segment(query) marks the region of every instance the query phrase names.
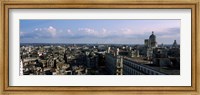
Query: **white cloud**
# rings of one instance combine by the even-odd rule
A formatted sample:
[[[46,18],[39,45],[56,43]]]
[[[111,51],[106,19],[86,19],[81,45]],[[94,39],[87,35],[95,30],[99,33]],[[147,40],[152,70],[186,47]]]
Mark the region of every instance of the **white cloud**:
[[[98,36],[99,34],[99,32],[98,31],[91,28],[80,28],[78,29],[80,34],[87,36]]]
[[[113,29],[105,28],[95,29],[86,27],[75,29],[67,28],[69,29],[56,29],[56,28],[52,26],[47,26],[49,27],[42,28],[38,27],[33,30],[34,31],[26,32],[20,32],[20,36],[22,37],[31,38],[36,38],[40,39],[41,38],[56,38],[63,39],[61,38],[68,39],[82,39],[86,38],[93,39],[105,39],[105,40],[117,38],[115,39],[143,39],[148,38],[152,31],[151,29],[144,29],[139,30],[136,28],[125,28]],[[159,38],[162,39],[166,39],[168,38],[172,39],[179,38],[177,35],[180,35],[180,30],[176,28],[171,28],[169,29],[163,29],[159,31],[155,31],[155,35]],[[179,32],[176,32],[177,30]],[[177,34],[176,36],[175,33]],[[162,31],[164,32],[161,32]]]
[[[50,33],[52,37],[55,37],[57,32],[56,33],[56,28],[52,27],[54,26],[50,26],[46,29],[48,30],[46,31]]]
[[[67,29],[67,33],[72,33],[70,29]]]
[[[20,32],[20,36],[24,36],[25,34],[25,32]]]
[[[158,37],[161,38],[166,38],[175,39],[180,37],[180,35],[178,34],[174,35],[162,35]]]
[[[128,28],[125,28],[121,29],[121,32],[119,32],[123,34],[121,35],[130,35],[134,34],[133,30],[132,30]]]
[[[36,28],[35,27],[35,31],[38,31],[40,29]]]
[[[102,34],[98,34],[98,36],[105,37],[109,36],[110,34],[109,30],[108,32],[107,29],[103,28],[102,27],[102,31],[99,32]]]
[[[42,31],[42,28],[39,28],[39,31]]]
[[[98,29],[100,30],[95,29],[97,30],[90,28],[79,28],[78,31],[79,31],[78,35],[80,35],[92,37],[102,38],[109,37],[115,37],[113,36],[120,37],[124,37],[129,36],[135,34],[135,32],[132,32],[134,31],[128,28],[125,28],[121,29],[118,31],[114,30],[116,31],[107,30],[106,28]]]

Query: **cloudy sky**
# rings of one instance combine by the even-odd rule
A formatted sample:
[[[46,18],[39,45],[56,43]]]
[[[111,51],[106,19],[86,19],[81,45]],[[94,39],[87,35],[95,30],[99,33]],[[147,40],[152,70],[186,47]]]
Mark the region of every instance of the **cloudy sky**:
[[[153,30],[156,37],[158,45],[159,44],[163,43],[164,44],[172,44],[175,39],[179,45],[180,41],[180,25],[181,21],[179,20],[20,20],[20,42],[23,43],[95,43],[104,44],[108,43],[115,44],[143,44],[145,39],[149,38]]]

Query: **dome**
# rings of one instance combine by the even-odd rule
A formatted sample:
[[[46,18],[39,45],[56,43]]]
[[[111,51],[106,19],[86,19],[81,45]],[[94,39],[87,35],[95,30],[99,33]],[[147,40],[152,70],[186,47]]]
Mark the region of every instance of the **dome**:
[[[174,40],[174,42],[172,46],[173,47],[177,47],[178,46],[176,40]]]
[[[156,37],[154,34],[153,30],[152,33],[149,38],[150,39],[155,39]]]

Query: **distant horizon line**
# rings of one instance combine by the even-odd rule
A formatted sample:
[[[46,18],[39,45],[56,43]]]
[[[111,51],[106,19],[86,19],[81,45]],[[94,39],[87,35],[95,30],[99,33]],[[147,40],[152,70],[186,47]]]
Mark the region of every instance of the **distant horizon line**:
[[[19,43],[22,44],[112,44],[125,45],[145,45],[143,44],[125,44],[119,43],[121,44],[115,43]],[[173,45],[173,43],[171,44],[162,44],[165,45]],[[161,44],[156,44],[159,45],[163,45]],[[181,44],[176,44],[179,45]]]

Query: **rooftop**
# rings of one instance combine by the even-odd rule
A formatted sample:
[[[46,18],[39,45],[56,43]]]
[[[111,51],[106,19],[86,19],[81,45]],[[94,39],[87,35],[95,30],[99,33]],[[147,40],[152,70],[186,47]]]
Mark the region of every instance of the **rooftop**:
[[[124,57],[124,58],[134,62],[135,63],[139,65],[142,65],[143,66],[157,71],[168,75],[180,75],[180,70],[172,68],[164,67],[162,67],[156,66],[150,63],[150,61],[142,60],[142,58],[134,58]]]

